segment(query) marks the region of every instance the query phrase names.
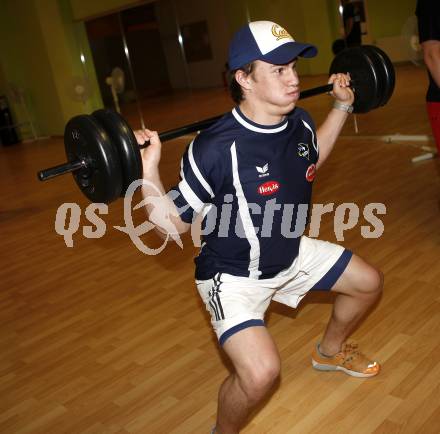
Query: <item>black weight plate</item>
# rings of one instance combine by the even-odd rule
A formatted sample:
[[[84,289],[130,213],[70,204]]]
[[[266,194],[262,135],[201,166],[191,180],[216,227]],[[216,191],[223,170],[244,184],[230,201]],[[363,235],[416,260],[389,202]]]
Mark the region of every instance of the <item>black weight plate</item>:
[[[383,105],[382,103],[385,99],[386,95],[388,91],[388,80],[386,68],[382,60],[379,56],[377,52],[373,49],[374,47],[367,45],[363,45],[362,48],[367,56],[368,56],[373,63],[376,71],[378,82],[378,92],[376,100],[373,109],[377,108]]]
[[[101,109],[94,112],[92,115],[102,126],[107,132],[118,152],[119,156],[122,175],[122,183],[121,196],[124,196],[129,185],[136,180],[142,178],[142,161],[139,146],[132,130],[121,115],[111,110],[105,109]]]
[[[64,138],[65,150],[68,161],[85,160],[88,167],[73,172],[74,179],[81,190],[90,201],[98,203],[109,203],[115,200],[119,197],[122,186],[122,176],[119,164],[119,158],[117,152],[105,130],[90,116],[85,115],[80,115],[72,118],[65,127]]]
[[[381,67],[383,68],[386,79],[387,84],[382,101],[381,100],[380,106],[384,105],[388,102],[392,95],[395,87],[395,72],[394,67],[390,59],[386,53],[378,47],[374,46],[369,46],[370,50],[374,51],[377,57],[380,61]]]
[[[355,93],[355,100],[353,105],[355,113],[365,113],[374,108],[378,98],[378,79],[376,69],[370,58],[362,49],[362,47],[351,47],[340,52],[332,61],[329,72],[330,74],[339,73],[345,73],[350,72],[352,83],[352,87]]]

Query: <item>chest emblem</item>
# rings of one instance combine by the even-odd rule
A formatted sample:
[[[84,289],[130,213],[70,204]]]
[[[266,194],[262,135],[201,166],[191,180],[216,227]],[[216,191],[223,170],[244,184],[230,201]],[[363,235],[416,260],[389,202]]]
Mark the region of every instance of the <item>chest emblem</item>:
[[[298,146],[298,155],[307,159],[308,161],[310,158],[310,156],[309,145],[305,143],[299,143]]]
[[[261,167],[257,166],[256,165],[256,169],[259,174],[259,178],[260,178],[264,177],[269,176],[269,165],[267,162],[265,165]]]
[[[276,181],[269,181],[265,183],[260,185],[257,190],[260,195],[266,196],[271,195],[277,192],[280,188],[280,184]]]
[[[316,173],[316,166],[315,164],[311,164],[308,168],[306,172],[305,178],[306,176],[307,181],[311,182],[315,179]]]

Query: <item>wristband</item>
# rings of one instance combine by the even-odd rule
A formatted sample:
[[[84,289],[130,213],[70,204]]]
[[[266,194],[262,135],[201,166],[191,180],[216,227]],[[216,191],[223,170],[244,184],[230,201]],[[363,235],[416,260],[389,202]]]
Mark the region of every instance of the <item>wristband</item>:
[[[353,105],[345,104],[337,100],[335,100],[333,106],[333,108],[349,113],[352,113],[353,111]]]

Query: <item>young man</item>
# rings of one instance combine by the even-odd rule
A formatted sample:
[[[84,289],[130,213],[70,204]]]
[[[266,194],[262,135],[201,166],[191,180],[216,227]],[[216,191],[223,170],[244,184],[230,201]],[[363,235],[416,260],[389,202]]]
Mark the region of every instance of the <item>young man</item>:
[[[268,394],[280,371],[280,358],[272,337],[264,324],[264,313],[272,299],[295,308],[310,289],[331,290],[337,293],[331,317],[322,339],[313,351],[312,364],[318,370],[341,370],[352,376],[365,377],[377,375],[380,365],[367,359],[355,346],[345,341],[359,321],[381,295],[382,274],[360,258],[340,246],[292,233],[292,225],[304,226],[315,173],[327,158],[352,108],[354,96],[349,86],[350,78],[345,74],[332,75],[328,81],[333,84],[334,106],[317,132],[310,116],[296,105],[299,95],[299,81],[296,69],[297,57],[314,57],[317,52],[315,46],[295,42],[285,29],[270,21],[250,22],[237,32],[230,45],[229,63],[233,76],[231,92],[238,105],[210,128],[200,133],[187,149],[182,159],[180,183],[175,188],[173,201],[167,196],[162,200],[177,233],[187,231],[196,214],[203,213],[206,225],[211,225],[211,230],[204,237],[201,251],[196,260],[196,281],[199,292],[212,318],[212,325],[224,350],[231,360],[235,370],[222,384],[219,391],[216,433],[227,434],[238,433],[252,408]],[[146,130],[136,133],[139,143],[150,140],[150,146],[143,151],[144,179],[149,182],[142,189],[146,199],[164,192],[158,170],[161,146],[156,132]],[[164,233],[168,231],[162,221],[156,221],[157,229]]]

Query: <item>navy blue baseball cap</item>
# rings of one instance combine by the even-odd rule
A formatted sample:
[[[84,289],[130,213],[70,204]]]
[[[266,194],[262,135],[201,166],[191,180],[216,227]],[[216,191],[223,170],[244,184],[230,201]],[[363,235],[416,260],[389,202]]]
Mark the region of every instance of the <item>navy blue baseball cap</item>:
[[[244,26],[236,32],[230,44],[229,51],[229,66],[230,70],[236,70],[256,60],[261,60],[273,64],[280,65],[289,63],[298,56],[310,58],[316,56],[317,52],[317,48],[310,44],[296,42],[288,32],[284,28],[273,22],[269,21],[257,21],[251,22]]]

